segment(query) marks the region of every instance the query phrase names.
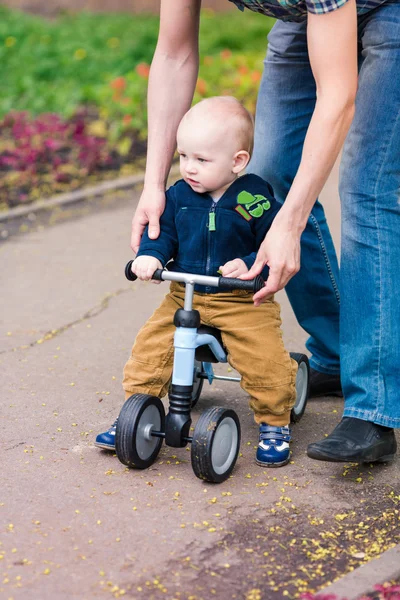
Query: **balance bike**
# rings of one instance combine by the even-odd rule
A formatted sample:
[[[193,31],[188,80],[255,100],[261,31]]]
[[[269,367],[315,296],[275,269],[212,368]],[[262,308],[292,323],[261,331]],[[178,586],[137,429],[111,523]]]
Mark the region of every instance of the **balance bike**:
[[[227,363],[227,353],[223,345],[220,330],[200,324],[200,314],[192,308],[195,284],[216,287],[223,291],[241,289],[255,293],[265,286],[261,276],[247,281],[234,278],[216,277],[174,272],[159,268],[153,275],[154,280],[181,282],[185,284],[184,308],[177,310],[174,317],[176,329],[174,337],[174,360],[172,380],[169,390],[169,410],[167,416],[162,401],[157,397],[145,394],[134,394],[124,403],[117,421],[115,442],[116,454],[122,463],[132,468],[145,469],[155,463],[164,439],[169,447],[180,448],[191,442],[191,460],[193,471],[197,477],[208,482],[219,483],[227,479],[233,470],[239,453],[241,432],[238,416],[234,410],[217,406],[206,409],[201,414],[194,429],[193,436],[190,436],[191,410],[199,400],[205,378],[211,383],[215,380],[240,381],[240,378],[214,375],[212,363]],[[309,379],[309,359],[303,354],[291,352],[291,356],[298,364],[296,383],[296,401],[291,413],[291,422],[298,422],[304,413],[308,397]],[[125,267],[126,278],[134,282],[137,278],[131,271],[132,260]]]

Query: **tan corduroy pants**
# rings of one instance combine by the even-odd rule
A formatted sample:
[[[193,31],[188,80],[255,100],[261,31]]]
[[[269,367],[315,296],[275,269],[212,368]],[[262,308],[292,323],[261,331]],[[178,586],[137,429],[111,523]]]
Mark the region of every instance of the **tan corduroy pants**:
[[[280,305],[273,300],[263,303],[259,308],[254,306],[251,293],[242,291],[212,294],[194,293],[193,308],[199,311],[202,323],[220,329],[223,341],[228,353],[228,362],[242,375],[241,386],[250,396],[250,406],[253,410],[256,423],[264,422],[270,425],[279,426],[288,425],[290,418],[290,413],[295,401],[295,379],[297,371],[297,364],[285,349],[282,339],[280,311]],[[123,384],[126,398],[135,393],[144,393],[162,398],[167,393],[172,375],[174,350],[173,339],[175,328],[173,320],[176,309],[183,308],[185,290],[182,284],[172,283],[170,289],[159,307],[141,329],[136,337],[131,356],[125,366]]]

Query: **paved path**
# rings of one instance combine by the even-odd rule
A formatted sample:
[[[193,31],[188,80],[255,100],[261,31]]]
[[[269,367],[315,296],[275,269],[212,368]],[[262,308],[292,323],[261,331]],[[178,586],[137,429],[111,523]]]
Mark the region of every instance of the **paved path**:
[[[195,413],[216,403],[234,407],[240,415],[243,433],[242,452],[232,478],[220,486],[206,485],[193,476],[187,449],[163,448],[159,460],[149,471],[129,471],[111,454],[93,447],[94,435],[112,422],[122,405],[121,370],[137,330],[159,302],[166,288],[142,283],[130,284],[123,278],[123,267],[130,254],[128,241],[133,202],[127,198],[108,210],[16,237],[1,245],[0,366],[2,377],[1,431],[0,552],[0,596],[8,599],[55,600],[125,597],[206,600],[210,598],[247,600],[293,598],[298,592],[318,589],[394,545],[399,535],[400,461],[378,467],[326,464],[309,460],[305,453],[306,444],[329,432],[339,419],[343,401],[328,398],[310,402],[305,417],[295,429],[292,463],[283,469],[263,470],[253,463],[257,433],[244,394],[236,384],[220,383],[205,387],[204,397]],[[305,339],[282,293],[285,342],[290,350],[302,350]],[[323,195],[336,242],[338,238],[339,219],[334,177]]]

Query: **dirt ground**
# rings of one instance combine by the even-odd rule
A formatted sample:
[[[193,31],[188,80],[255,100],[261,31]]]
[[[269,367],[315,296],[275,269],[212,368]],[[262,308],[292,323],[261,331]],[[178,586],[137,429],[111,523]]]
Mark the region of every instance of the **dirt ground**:
[[[342,399],[326,398],[310,401],[303,419],[294,429],[292,462],[282,469],[262,469],[253,462],[258,433],[243,393],[237,384],[225,382],[205,384],[203,396],[193,414],[194,423],[203,409],[216,404],[235,408],[242,424],[241,454],[231,478],[221,485],[206,484],[193,476],[188,449],[163,448],[157,462],[145,472],[126,469],[113,454],[93,447],[95,435],[111,424],[122,406],[121,371],[138,329],[159,302],[166,288],[140,282],[132,285],[124,279],[123,268],[129,257],[129,228],[137,194],[130,193],[99,211],[93,206],[75,219],[59,218],[10,238],[0,246],[1,276],[0,322],[2,391],[0,448],[2,457],[0,503],[0,596],[11,600],[87,600],[125,597],[138,599],[199,600],[219,599],[274,600],[299,597],[300,592],[317,590],[399,542],[400,463],[398,458],[390,465],[366,466],[314,462],[305,455],[306,445],[330,432],[340,418]],[[303,351],[306,336],[296,323],[285,296],[281,293],[285,342],[289,350]],[[324,200],[336,243],[339,238],[339,218],[334,177],[325,191]],[[220,372],[228,374],[228,366],[219,365]]]

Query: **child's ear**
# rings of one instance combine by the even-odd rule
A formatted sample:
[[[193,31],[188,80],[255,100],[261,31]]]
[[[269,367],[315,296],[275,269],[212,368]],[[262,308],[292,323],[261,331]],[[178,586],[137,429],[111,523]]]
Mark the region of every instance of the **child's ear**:
[[[232,169],[233,173],[238,173],[242,171],[247,165],[250,159],[250,155],[247,151],[241,150],[234,155],[233,160],[233,165]]]

